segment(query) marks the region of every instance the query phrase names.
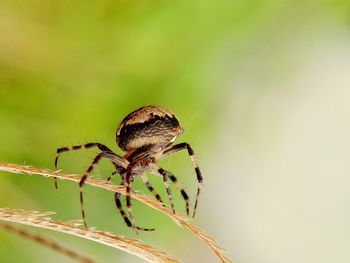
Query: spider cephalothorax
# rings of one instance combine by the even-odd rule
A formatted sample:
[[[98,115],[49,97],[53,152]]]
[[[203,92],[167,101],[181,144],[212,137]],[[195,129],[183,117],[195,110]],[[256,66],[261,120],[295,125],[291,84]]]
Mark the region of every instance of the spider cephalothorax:
[[[173,213],[175,214],[171,191],[168,182],[169,178],[179,190],[186,203],[186,213],[189,214],[189,197],[175,176],[169,172],[159,167],[156,163],[170,155],[179,151],[186,149],[192,161],[197,177],[199,183],[193,213],[193,217],[195,216],[201,184],[203,179],[192,149],[189,144],[183,143],[172,145],[178,136],[183,133],[183,129],[175,115],[167,109],[157,106],[145,106],[134,111],[125,117],[119,125],[116,132],[116,140],[118,145],[126,154],[122,157],[116,154],[106,146],[97,142],[68,147],[58,148],[54,166],[57,168],[58,157],[60,153],[73,150],[96,147],[101,150],[82,177],[79,184],[80,192],[81,208],[85,227],[87,227],[83,203],[83,186],[87,178],[98,163],[102,158],[106,158],[110,160],[116,169],[116,173],[120,174],[122,181],[121,185],[126,186],[126,203],[131,221],[129,219],[123,209],[120,200],[120,194],[116,192],[115,197],[116,205],[128,226],[139,230],[155,230],[152,229],[135,226],[131,211],[131,184],[134,180],[136,176],[140,176],[149,190],[159,202],[163,202],[161,198],[151,185],[145,173],[147,171],[151,173],[162,177],[167,193]],[[111,180],[111,175],[107,180]],[[55,184],[57,188],[57,180]]]

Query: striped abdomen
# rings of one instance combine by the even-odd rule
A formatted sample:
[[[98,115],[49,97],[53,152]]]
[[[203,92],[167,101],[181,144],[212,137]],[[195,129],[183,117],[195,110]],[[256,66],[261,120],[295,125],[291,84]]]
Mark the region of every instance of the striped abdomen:
[[[158,106],[145,106],[131,113],[123,119],[117,130],[116,139],[120,148],[126,151],[150,145],[167,145],[175,140],[183,131],[183,129],[175,115],[166,109]]]

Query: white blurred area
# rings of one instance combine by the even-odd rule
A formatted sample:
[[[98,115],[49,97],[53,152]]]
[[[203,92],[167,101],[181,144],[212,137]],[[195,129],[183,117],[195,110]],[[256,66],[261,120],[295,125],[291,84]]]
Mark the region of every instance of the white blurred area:
[[[343,38],[347,34],[333,32],[326,36],[323,31],[322,37],[306,38],[304,42],[289,46],[283,52],[288,55],[279,61],[273,62],[274,58],[268,59],[269,53],[259,56],[259,50],[241,71],[233,77],[224,110],[225,114],[218,128],[218,142],[211,145],[211,155],[204,157],[210,165],[206,165],[206,186],[201,201],[209,206],[200,210],[207,229],[227,249],[230,256],[235,262],[254,263],[324,263],[343,263],[350,262],[350,38]]]

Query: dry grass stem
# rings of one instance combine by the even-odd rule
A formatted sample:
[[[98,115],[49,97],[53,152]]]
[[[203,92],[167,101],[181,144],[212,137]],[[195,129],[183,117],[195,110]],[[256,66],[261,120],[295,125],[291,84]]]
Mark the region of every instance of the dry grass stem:
[[[50,219],[50,216],[55,213],[49,212],[43,213],[37,212],[4,208],[0,208],[0,220],[5,221],[23,224],[40,228],[48,229],[94,241],[102,244],[122,250],[135,255],[149,262],[165,262],[174,263],[178,261],[169,257],[163,252],[157,250],[151,246],[143,244],[137,240],[115,235],[107,232],[98,231],[93,228],[89,228],[88,230],[81,228],[82,224],[78,221],[63,222]]]
[[[233,262],[226,257],[223,249],[219,247],[215,240],[212,238],[202,230],[195,226],[189,223],[189,219],[187,217],[179,215],[174,215],[171,210],[162,206],[162,204],[144,195],[138,194],[137,192],[132,194],[132,198],[137,200],[153,208],[162,212],[168,216],[176,223],[180,226],[184,226],[201,239],[204,243],[208,245],[220,259],[223,262]],[[43,169],[39,169],[28,166],[6,163],[0,163],[0,171],[4,171],[14,173],[22,173],[32,175],[41,175],[47,177],[56,177],[62,180],[67,180],[76,182],[80,182],[81,176],[79,175],[71,174],[67,174],[59,172],[54,172],[49,170]],[[126,195],[125,188],[111,183],[104,180],[97,179],[93,178],[87,178],[86,184],[97,187],[102,188],[113,192],[117,192]]]
[[[65,255],[80,262],[85,263],[96,263],[96,261],[80,254],[75,251],[72,250],[62,246],[56,242],[44,237],[41,235],[33,234],[25,230],[14,227],[11,222],[11,224],[6,222],[0,221],[0,228],[8,232],[24,238],[28,239],[45,246],[48,247],[57,252]]]

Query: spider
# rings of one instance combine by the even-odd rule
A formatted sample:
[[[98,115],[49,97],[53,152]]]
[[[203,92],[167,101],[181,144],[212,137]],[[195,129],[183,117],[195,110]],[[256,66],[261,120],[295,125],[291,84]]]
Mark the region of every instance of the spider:
[[[158,106],[144,106],[132,112],[123,119],[116,131],[116,141],[118,145],[125,153],[123,157],[116,154],[106,146],[100,143],[96,142],[89,143],[56,149],[55,168],[57,169],[59,155],[64,152],[91,148],[96,147],[101,151],[95,158],[82,177],[79,183],[81,211],[85,228],[87,229],[87,225],[83,199],[83,187],[87,179],[95,167],[102,158],[110,159],[115,168],[115,172],[107,179],[109,182],[116,173],[120,174],[122,180],[121,185],[125,187],[126,193],[126,205],[128,210],[129,218],[125,212],[120,201],[121,193],[115,193],[115,203],[127,226],[135,230],[150,231],[156,230],[153,228],[144,228],[135,225],[135,221],[132,215],[131,198],[131,185],[136,176],[141,176],[143,182],[156,199],[164,205],[164,203],[159,195],[152,186],[145,174],[146,171],[163,178],[163,180],[172,211],[175,215],[175,210],[172,198],[172,194],[169,186],[168,179],[172,181],[181,194],[186,206],[186,214],[189,215],[189,196],[177,179],[172,173],[163,169],[156,163],[171,155],[182,150],[187,150],[188,154],[191,159],[196,175],[198,182],[197,194],[193,211],[192,217],[195,217],[197,206],[203,179],[192,148],[188,143],[172,144],[181,133],[185,132],[174,114],[165,108]],[[57,178],[55,178],[55,186],[57,190]]]

